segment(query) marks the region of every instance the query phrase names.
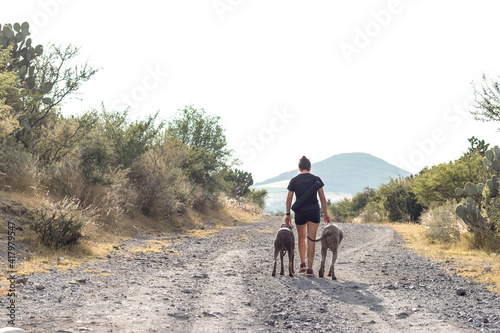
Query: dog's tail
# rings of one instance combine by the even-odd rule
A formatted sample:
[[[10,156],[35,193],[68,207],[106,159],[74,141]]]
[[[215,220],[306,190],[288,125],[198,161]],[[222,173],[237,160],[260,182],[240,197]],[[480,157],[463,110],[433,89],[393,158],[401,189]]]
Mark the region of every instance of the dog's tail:
[[[323,236],[315,240],[311,238],[308,236],[307,237],[308,239],[313,242],[317,242],[322,241],[320,240],[324,237]]]

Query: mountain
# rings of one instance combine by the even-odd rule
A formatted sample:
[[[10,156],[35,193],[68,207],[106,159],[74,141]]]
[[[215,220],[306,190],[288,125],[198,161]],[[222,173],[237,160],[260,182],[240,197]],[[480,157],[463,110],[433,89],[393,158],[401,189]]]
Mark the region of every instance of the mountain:
[[[351,196],[362,191],[364,187],[378,188],[381,184],[386,183],[392,178],[405,177],[412,174],[370,154],[364,153],[345,153],[343,154],[334,155],[329,158],[319,162],[313,163],[311,172],[321,178],[325,184],[324,188],[328,198],[334,201],[347,196]],[[266,211],[284,210],[284,201],[286,194],[286,188],[290,179],[298,174],[298,169],[295,169],[255,184],[255,187],[267,189],[269,193],[268,201],[266,199]]]

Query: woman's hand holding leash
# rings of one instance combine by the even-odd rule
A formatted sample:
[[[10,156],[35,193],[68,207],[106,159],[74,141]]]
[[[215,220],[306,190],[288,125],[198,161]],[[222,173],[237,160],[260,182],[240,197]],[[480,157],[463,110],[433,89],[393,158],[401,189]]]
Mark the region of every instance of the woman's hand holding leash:
[[[291,226],[291,229],[293,229],[293,225],[291,223],[291,217],[289,214],[285,216],[285,222],[286,224]]]

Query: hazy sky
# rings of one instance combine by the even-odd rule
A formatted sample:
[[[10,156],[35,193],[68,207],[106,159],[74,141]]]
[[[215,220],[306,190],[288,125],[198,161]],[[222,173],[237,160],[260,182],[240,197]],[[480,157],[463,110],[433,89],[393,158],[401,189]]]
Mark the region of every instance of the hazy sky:
[[[30,22],[34,44],[73,44],[81,47],[81,62],[88,60],[93,66],[102,68],[95,78],[83,86],[81,100],[68,102],[62,111],[67,114],[99,107],[102,101],[108,109],[130,107],[133,118],[142,118],[159,110],[161,119],[170,119],[180,107],[191,104],[221,118],[226,129],[229,145],[242,162],[241,169],[252,172],[257,182],[295,168],[300,157],[305,154],[314,163],[335,154],[350,152],[367,152],[411,172],[418,172],[422,167],[456,159],[468,148],[467,139],[473,135],[493,144],[500,144],[499,124],[477,122],[468,114],[473,82],[479,83],[483,72],[496,79],[500,73],[500,19],[500,1],[391,1],[294,1],[244,0],[154,1],[35,0],[2,3],[0,23]]]

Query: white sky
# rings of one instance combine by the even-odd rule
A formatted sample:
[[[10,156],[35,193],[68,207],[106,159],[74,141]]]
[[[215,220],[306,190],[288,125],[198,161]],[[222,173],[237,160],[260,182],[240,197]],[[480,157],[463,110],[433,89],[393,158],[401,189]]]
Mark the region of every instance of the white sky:
[[[160,118],[170,119],[180,107],[190,104],[222,117],[230,147],[242,162],[241,169],[252,172],[255,181],[261,181],[296,167],[299,158],[305,154],[314,163],[339,153],[367,152],[411,172],[418,172],[421,167],[457,159],[469,146],[467,139],[473,135],[493,144],[500,144],[497,124],[476,122],[467,112],[467,101],[472,95],[471,81],[479,83],[483,72],[496,79],[500,73],[500,19],[500,1],[423,1],[400,0],[340,1],[249,0],[157,1],[36,0],[3,2],[0,23],[30,22],[34,44],[73,44],[81,47],[81,63],[88,59],[92,65],[103,69],[81,90],[83,101],[69,101],[63,110],[66,114],[99,107],[102,101],[108,109],[129,104],[133,118],[142,118],[160,109]]]

